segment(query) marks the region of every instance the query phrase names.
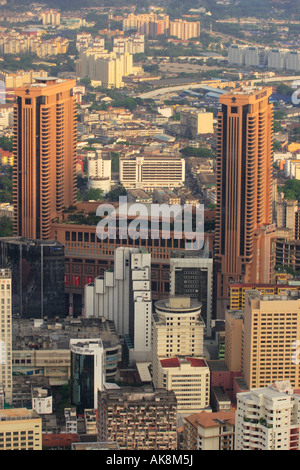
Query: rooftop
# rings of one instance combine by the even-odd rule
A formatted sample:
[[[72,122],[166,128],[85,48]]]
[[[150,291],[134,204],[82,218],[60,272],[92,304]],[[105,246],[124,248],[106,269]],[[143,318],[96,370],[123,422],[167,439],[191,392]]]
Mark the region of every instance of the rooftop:
[[[178,368],[183,364],[190,364],[192,368],[193,367],[207,367],[207,365],[204,359],[200,358],[188,357],[175,357],[171,358],[163,359],[160,361],[163,368]]]

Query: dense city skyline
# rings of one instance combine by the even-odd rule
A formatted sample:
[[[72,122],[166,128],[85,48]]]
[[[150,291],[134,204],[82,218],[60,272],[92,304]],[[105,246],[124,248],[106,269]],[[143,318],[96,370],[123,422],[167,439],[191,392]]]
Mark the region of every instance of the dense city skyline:
[[[104,450],[102,462],[140,465],[158,463],[194,466],[200,462],[198,450],[300,450],[300,319],[300,122],[300,1],[203,0],[199,3],[170,0],[150,2],[58,0],[28,3],[22,0],[0,0],[0,8],[0,374],[0,450]]]

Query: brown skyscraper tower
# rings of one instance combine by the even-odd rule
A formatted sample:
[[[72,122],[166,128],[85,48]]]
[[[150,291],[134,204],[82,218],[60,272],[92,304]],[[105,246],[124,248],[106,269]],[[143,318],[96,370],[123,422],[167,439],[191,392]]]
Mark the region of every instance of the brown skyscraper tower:
[[[237,90],[221,95],[220,100],[222,107],[218,117],[217,179],[217,209],[215,247],[217,294],[217,299],[229,299],[228,287],[230,282],[257,283],[268,283],[273,282],[274,255],[274,246],[275,227],[272,223],[272,210],[271,191],[272,173],[273,111],[269,99],[272,92],[272,88],[250,87]]]
[[[16,101],[14,108],[14,182],[13,186],[15,215],[14,222],[14,235],[37,239],[48,239],[50,235],[50,223],[61,214],[63,207],[73,204],[76,200],[76,117],[75,98],[71,90],[76,84],[76,80],[63,80],[50,77],[36,78],[36,83],[15,89]]]

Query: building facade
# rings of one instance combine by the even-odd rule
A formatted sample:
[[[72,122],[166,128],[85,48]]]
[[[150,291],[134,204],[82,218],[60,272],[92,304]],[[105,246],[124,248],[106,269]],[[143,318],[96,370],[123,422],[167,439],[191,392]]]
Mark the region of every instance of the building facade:
[[[235,417],[234,412],[230,411],[222,412],[212,412],[201,411],[203,412],[192,414],[184,419],[183,442],[183,449],[188,450],[207,450],[211,451],[234,450],[235,428]]]
[[[132,189],[141,188],[147,191],[153,191],[154,188],[174,188],[183,186],[185,179],[185,162],[184,158],[173,156],[150,156],[145,156],[120,157],[120,183],[127,189]]]
[[[201,315],[205,325],[205,335],[211,336],[211,328],[213,301],[213,259],[212,254],[207,245],[203,251],[188,251],[172,252],[170,259],[170,295],[187,296],[202,303]]]
[[[235,418],[235,450],[299,450],[299,412],[300,396],[294,394],[292,389],[288,381],[279,381],[265,387],[253,389],[248,392],[237,393],[237,406]]]
[[[231,282],[244,282],[267,283],[274,282],[274,267],[275,227],[272,223],[272,199],[271,195],[272,169],[272,140],[273,132],[272,128],[273,116],[272,106],[269,102],[269,98],[272,92],[272,88],[246,87],[221,95],[220,100],[222,108],[218,115],[217,144],[217,200],[215,244],[216,278],[217,299],[229,299],[229,286]]]
[[[300,388],[300,368],[298,356],[298,346],[300,339],[300,316],[299,312],[300,306],[299,291],[288,292],[284,295],[264,295],[256,291],[248,291],[245,300],[244,321],[242,367],[243,376],[250,389],[263,387],[275,381],[289,380],[293,388]]]
[[[102,343],[101,339],[70,339],[71,361],[71,399],[72,405],[76,406],[78,411],[82,411],[85,409],[97,409],[98,390],[103,390],[105,382],[104,355],[103,343]]]
[[[118,334],[123,336],[129,340],[130,348],[130,359],[149,360],[151,357],[151,315],[152,311],[151,288],[151,254],[145,250],[137,248],[119,248],[115,251],[114,269],[106,270],[104,275],[95,278],[93,282],[85,286],[85,314],[87,317],[92,316],[101,316],[114,321]]]
[[[0,269],[0,295],[1,309],[0,313],[1,317],[0,349],[0,384],[3,386],[5,402],[12,405],[12,392],[13,388],[12,377],[12,287],[11,283],[12,283],[11,271],[8,269]]]
[[[64,263],[65,261],[63,245],[55,241],[45,240],[45,241],[29,239],[22,237],[0,238],[0,262],[2,268],[9,268],[12,273],[12,314],[18,316],[29,318],[38,318],[64,316],[65,312],[64,275]]]
[[[61,216],[63,208],[76,202],[76,102],[71,89],[76,85],[75,80],[63,80],[52,77],[40,77],[33,83],[15,89],[16,101],[14,109],[14,158],[13,181],[14,225],[14,235],[37,239],[48,239],[50,235],[50,228],[51,222]]]
[[[10,409],[0,410],[0,450],[42,450],[42,418],[38,415],[36,411],[23,408],[18,408],[16,409]]]
[[[122,387],[122,389],[108,389],[98,393],[97,436],[98,442],[117,442],[119,446],[120,450],[167,450],[171,451],[177,449],[177,403],[174,393],[165,390],[139,389],[127,387]]]

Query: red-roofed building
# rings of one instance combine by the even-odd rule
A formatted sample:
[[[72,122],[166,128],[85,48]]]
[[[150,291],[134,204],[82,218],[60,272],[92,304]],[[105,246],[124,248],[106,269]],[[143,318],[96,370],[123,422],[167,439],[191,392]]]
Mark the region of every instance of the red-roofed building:
[[[210,389],[210,371],[206,362],[203,358],[195,357],[179,357],[166,358],[160,359],[160,367],[158,373],[158,388],[165,388],[168,390],[173,390],[176,396],[177,401],[178,413],[184,414],[191,413],[196,413],[209,407]]]

